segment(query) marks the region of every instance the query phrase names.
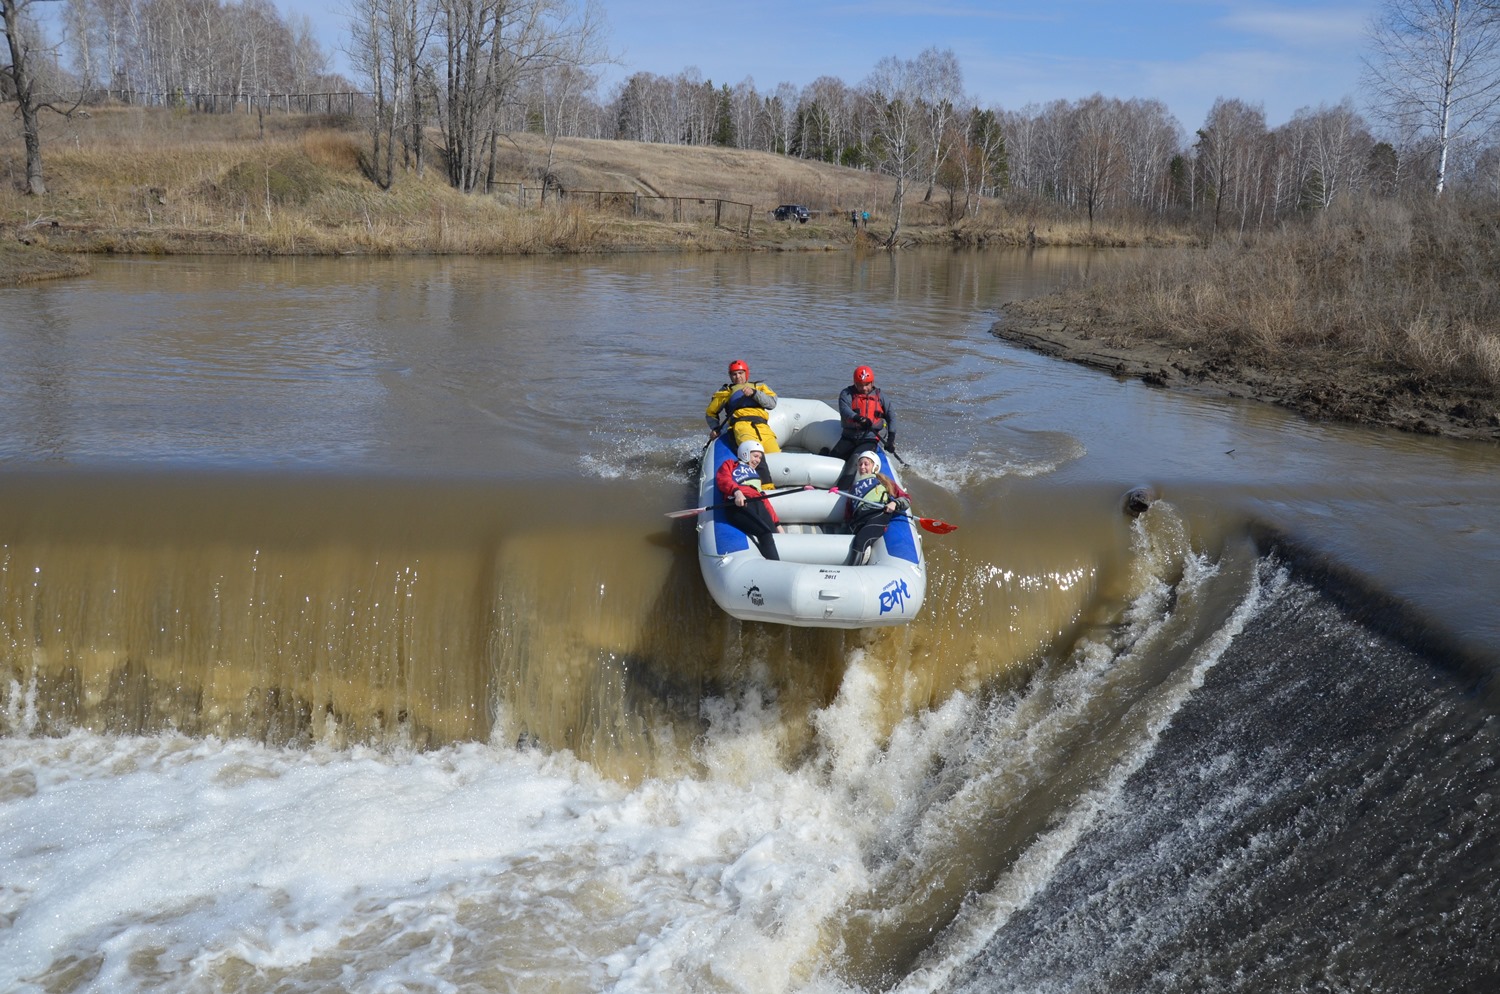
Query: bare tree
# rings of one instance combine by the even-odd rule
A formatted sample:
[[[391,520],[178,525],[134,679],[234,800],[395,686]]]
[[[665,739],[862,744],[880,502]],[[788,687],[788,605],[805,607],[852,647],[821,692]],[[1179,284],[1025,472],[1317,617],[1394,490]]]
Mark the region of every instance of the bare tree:
[[[520,105],[525,81],[575,57],[571,44],[576,29],[574,0],[438,0],[438,28],[444,45],[441,129],[450,181],[461,191],[470,192],[488,186],[493,177],[497,144],[504,125],[506,111]]]
[[[1070,130],[1072,151],[1070,163],[1087,212],[1089,227],[1092,232],[1097,210],[1114,195],[1125,174],[1126,163],[1123,139],[1124,112],[1121,101],[1096,94],[1079,102],[1072,113]]]
[[[37,86],[46,65],[41,55],[46,51],[39,29],[32,16],[31,7],[44,0],[0,0],[0,20],[8,43],[9,62],[0,66],[0,79],[7,83],[18,105],[17,112],[21,119],[26,161],[27,193],[36,197],[47,193],[44,178],[40,118],[43,110],[53,110],[68,116],[79,106],[64,110],[45,99]]]
[[[1402,131],[1425,140],[1437,156],[1435,194],[1442,196],[1452,155],[1493,125],[1500,102],[1500,10],[1491,0],[1384,0],[1381,15],[1371,27],[1372,54],[1364,60],[1366,84],[1383,100],[1377,111]]]
[[[775,131],[777,150],[784,154],[794,154],[793,140],[800,97],[798,89],[790,82],[781,82],[777,86],[768,108]]]
[[[885,243],[888,248],[894,246],[902,221],[907,186],[924,164],[921,136],[924,120],[921,98],[922,91],[918,68],[914,62],[889,56],[880,60],[865,85],[873,123],[872,141],[876,147],[875,156],[882,170],[896,179],[892,203],[893,227]]]
[[[947,140],[962,135],[949,127],[956,114],[956,106],[963,98],[962,72],[953,50],[929,48],[918,55],[914,66],[925,123],[925,143],[927,147],[929,170],[924,202],[930,201],[940,164],[947,156]]]
[[[1008,152],[999,116],[994,109],[980,110],[976,104],[970,112],[966,134],[969,157],[973,165],[967,211],[971,213],[975,212],[978,197],[984,196],[987,189],[997,195],[1008,183]]]
[[[1300,172],[1302,197],[1312,205],[1324,208],[1359,189],[1374,142],[1365,123],[1355,110],[1351,101],[1347,100],[1334,107],[1321,107],[1316,111],[1300,110],[1291,123],[1301,128],[1306,135],[1305,162]]]
[[[1260,107],[1252,107],[1240,101],[1217,98],[1203,127],[1198,132],[1198,163],[1213,204],[1213,231],[1219,231],[1225,206],[1238,208],[1242,226],[1245,222],[1252,191],[1252,181],[1261,174],[1260,154],[1263,149],[1266,132],[1264,112]]]
[[[543,130],[549,139],[547,157],[543,169],[544,180],[553,174],[557,138],[565,132],[565,120],[576,113],[577,104],[583,93],[597,85],[598,76],[594,69],[609,59],[604,44],[605,18],[601,7],[593,0],[589,0],[578,13],[578,18],[564,34],[565,40],[554,63],[545,67],[538,75],[539,89],[543,95]]]
[[[1014,188],[1035,195],[1041,191],[1038,176],[1040,169],[1040,110],[1035,104],[1030,104],[1018,111],[1005,111],[1001,113],[999,119],[1008,160],[1010,185]]]
[[[731,113],[736,143],[736,147],[743,149],[754,148],[758,143],[758,138],[756,133],[760,100],[752,77],[748,76],[731,90]]]
[[[1124,105],[1125,117],[1121,137],[1126,149],[1127,171],[1126,185],[1129,202],[1145,210],[1159,214],[1167,208],[1171,194],[1170,170],[1173,158],[1179,154],[1181,143],[1181,128],[1164,104],[1156,100],[1131,99]]]
[[[394,183],[395,162],[394,148],[405,102],[401,96],[410,78],[403,65],[401,50],[407,13],[416,9],[415,0],[352,0],[350,8],[350,43],[347,53],[355,70],[364,77],[372,96],[369,126],[371,145],[366,171],[370,178],[384,190]]]

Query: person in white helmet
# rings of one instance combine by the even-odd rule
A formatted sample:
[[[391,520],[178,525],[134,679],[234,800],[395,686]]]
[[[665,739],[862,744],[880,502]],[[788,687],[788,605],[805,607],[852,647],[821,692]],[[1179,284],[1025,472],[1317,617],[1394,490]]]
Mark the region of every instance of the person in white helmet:
[[[847,500],[845,508],[845,519],[853,534],[850,551],[844,565],[860,565],[867,561],[874,542],[883,536],[893,517],[910,510],[911,504],[909,497],[890,477],[880,471],[881,465],[879,452],[872,448],[861,452],[854,459],[856,474],[848,491],[865,500]]]
[[[726,499],[726,520],[746,533],[754,542],[766,560],[779,560],[773,535],[779,530],[779,520],[767,497],[767,490],[760,476],[760,467],[765,455],[764,446],[758,440],[750,439],[739,444],[736,459],[726,459],[718,468],[715,478],[716,488]]]

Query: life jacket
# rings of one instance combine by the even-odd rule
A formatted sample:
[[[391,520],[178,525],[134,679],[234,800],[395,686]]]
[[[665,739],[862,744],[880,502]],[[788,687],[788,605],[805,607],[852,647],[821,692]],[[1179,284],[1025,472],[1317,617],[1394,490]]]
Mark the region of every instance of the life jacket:
[[[731,427],[739,421],[754,424],[768,424],[768,412],[761,407],[755,393],[746,395],[739,391],[739,385],[724,384],[719,388],[710,404],[710,416],[722,417],[725,427]],[[756,391],[775,395],[764,383],[751,382]]]
[[[884,485],[878,474],[856,476],[849,489],[855,496],[878,502],[882,505],[896,499],[898,495],[893,493]],[[845,519],[847,520],[862,512],[873,512],[878,513],[880,509],[873,505],[853,500],[846,502]]]
[[[750,467],[748,463],[735,460],[730,476],[734,483],[739,486],[747,486],[759,491],[763,491],[763,482],[756,469]]]
[[[882,423],[886,416],[879,387],[874,387],[867,393],[862,393],[855,391],[849,400],[856,415],[867,418],[879,429],[884,427]]]

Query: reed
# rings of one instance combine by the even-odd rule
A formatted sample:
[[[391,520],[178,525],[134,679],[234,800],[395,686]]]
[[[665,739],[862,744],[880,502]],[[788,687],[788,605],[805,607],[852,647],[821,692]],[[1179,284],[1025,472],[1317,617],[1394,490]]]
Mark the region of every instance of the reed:
[[[1416,205],[1382,201],[1355,204],[1237,242],[1218,241],[1204,247],[1174,249],[1149,255],[1080,283],[1048,307],[1092,314],[1091,323],[1120,344],[1140,337],[1271,361],[1288,353],[1380,367],[1396,367],[1490,388],[1500,385],[1500,292],[1493,274],[1500,271],[1500,245],[1492,212],[1459,201]]]

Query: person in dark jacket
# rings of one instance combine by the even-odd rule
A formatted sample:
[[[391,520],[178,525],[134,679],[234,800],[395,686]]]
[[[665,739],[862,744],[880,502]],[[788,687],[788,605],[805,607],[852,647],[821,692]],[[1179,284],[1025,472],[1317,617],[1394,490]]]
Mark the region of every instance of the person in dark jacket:
[[[828,453],[846,460],[854,452],[872,446],[879,446],[891,451],[895,446],[895,432],[892,406],[876,385],[873,370],[867,364],[855,368],[852,383],[841,391],[837,400],[841,426],[841,438]]]

